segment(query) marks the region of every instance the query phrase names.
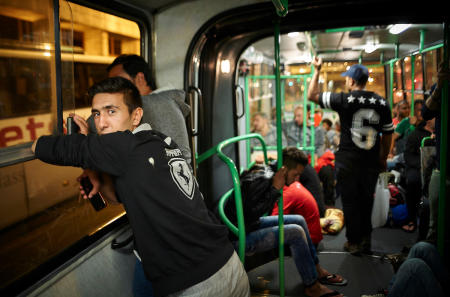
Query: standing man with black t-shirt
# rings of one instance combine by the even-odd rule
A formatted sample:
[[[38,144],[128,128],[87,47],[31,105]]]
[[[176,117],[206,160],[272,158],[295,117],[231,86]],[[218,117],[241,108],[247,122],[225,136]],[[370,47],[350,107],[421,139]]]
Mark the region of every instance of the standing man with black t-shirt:
[[[386,161],[392,139],[393,127],[391,115],[387,101],[375,93],[364,90],[369,74],[368,69],[360,64],[353,65],[341,76],[345,76],[348,93],[341,93],[319,92],[319,74],[322,64],[322,58],[316,58],[312,61],[315,68],[314,75],[308,90],[308,99],[320,104],[323,108],[335,110],[339,114],[341,125],[341,136],[339,148],[336,157],[337,181],[340,187],[343,207],[347,229],[346,235],[347,241],[344,246],[345,250],[353,254],[364,252],[370,253],[370,240],[372,228],[371,217],[375,187],[379,172],[386,169]]]

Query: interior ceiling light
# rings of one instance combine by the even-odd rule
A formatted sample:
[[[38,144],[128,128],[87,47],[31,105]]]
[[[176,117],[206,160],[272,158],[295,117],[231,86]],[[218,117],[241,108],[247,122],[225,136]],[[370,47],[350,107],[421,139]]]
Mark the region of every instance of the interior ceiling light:
[[[404,31],[410,27],[412,25],[410,24],[395,24],[390,27],[389,32],[392,34],[398,34]]]
[[[291,32],[287,34],[289,36],[287,37],[294,38],[300,36],[300,33],[298,32]]]
[[[364,51],[369,54],[373,52],[378,49],[379,45],[373,44],[366,44],[364,47]]]
[[[228,60],[222,60],[221,63],[221,69],[222,73],[230,73],[231,67],[230,61]]]

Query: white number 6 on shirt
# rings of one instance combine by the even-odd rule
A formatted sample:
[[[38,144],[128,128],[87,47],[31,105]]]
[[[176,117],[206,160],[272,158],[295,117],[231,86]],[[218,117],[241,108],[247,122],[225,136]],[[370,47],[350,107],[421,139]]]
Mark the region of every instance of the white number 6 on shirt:
[[[380,119],[379,114],[375,110],[371,109],[359,109],[353,116],[351,132],[352,141],[356,144],[355,145],[362,149],[369,150],[375,145],[378,133],[376,129],[370,126],[364,126],[364,120],[367,120],[369,124],[378,124]]]

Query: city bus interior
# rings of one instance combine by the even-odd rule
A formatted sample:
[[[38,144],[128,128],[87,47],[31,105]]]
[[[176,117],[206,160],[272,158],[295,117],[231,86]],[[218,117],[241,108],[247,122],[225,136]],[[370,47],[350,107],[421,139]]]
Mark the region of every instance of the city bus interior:
[[[306,99],[307,88],[314,70],[310,63],[315,55],[325,60],[319,79],[321,91],[343,92],[345,79],[339,75],[354,64],[361,63],[369,68],[370,76],[367,88],[386,98],[391,108],[402,100],[413,101],[426,99],[437,80],[437,71],[441,62],[448,61],[448,17],[435,0],[423,5],[414,5],[407,1],[288,1],[256,1],[160,0],[156,1],[134,0],[90,1],[27,0],[20,2],[0,0],[0,19],[5,25],[0,30],[0,257],[0,294],[6,296],[131,296],[135,258],[130,240],[132,233],[123,205],[111,205],[98,212],[79,196],[77,177],[82,173],[80,168],[51,166],[34,159],[29,150],[31,142],[42,135],[65,133],[65,120],[71,111],[88,118],[90,109],[85,93],[89,86],[107,77],[106,67],[121,53],[141,54],[149,63],[158,88],[183,89],[192,112],[186,123],[190,137],[194,171],[207,206],[214,212],[223,196],[236,186],[229,164],[216,152],[219,145],[238,173],[248,167],[258,153],[251,149],[248,140],[226,142],[232,138],[252,133],[251,118],[257,112],[274,113],[274,124],[281,130],[282,122],[293,120],[294,107],[310,105],[313,110],[319,108]],[[389,256],[403,253],[417,241],[420,232],[407,233],[388,225],[372,230],[372,256],[355,257],[344,251],[345,227],[336,235],[326,235],[317,249],[322,266],[347,278],[350,284],[337,289],[348,297],[370,294],[387,287],[395,271]],[[252,296],[304,296],[302,282],[287,249],[285,260],[279,261],[284,249],[242,258],[250,280]],[[450,264],[448,203],[440,205],[440,230],[439,245],[446,267]],[[311,151],[314,161],[314,145],[300,142],[299,148]],[[337,113],[323,109],[324,116],[338,122]],[[269,147],[269,154],[276,156],[281,147]],[[399,24],[405,25],[402,32],[394,32]],[[342,203],[337,198],[335,207],[340,208]]]

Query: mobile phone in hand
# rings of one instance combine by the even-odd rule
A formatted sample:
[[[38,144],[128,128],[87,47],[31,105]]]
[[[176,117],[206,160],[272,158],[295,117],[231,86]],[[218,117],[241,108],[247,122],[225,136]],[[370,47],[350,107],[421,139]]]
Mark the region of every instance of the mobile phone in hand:
[[[67,135],[70,135],[78,133],[79,129],[80,130],[78,125],[75,122],[73,118],[73,117],[68,116],[70,117],[67,117],[67,122],[66,120],[67,128]]]
[[[88,199],[96,211],[99,211],[107,206],[106,202],[100,194],[99,192],[92,197]],[[80,180],[80,183],[86,195],[88,195],[91,191],[93,188],[93,186],[88,176],[84,177]]]

